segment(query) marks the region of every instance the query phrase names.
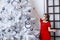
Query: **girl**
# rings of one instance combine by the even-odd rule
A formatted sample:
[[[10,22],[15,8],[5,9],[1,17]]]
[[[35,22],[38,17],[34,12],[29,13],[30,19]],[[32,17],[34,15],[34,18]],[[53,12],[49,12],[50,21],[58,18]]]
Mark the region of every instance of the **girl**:
[[[40,25],[40,40],[50,40],[51,39],[50,36],[50,32],[56,32],[56,30],[54,29],[49,28],[51,27],[51,25],[49,19],[49,15],[48,14],[44,14],[42,18],[39,18],[37,13],[36,12],[35,8],[34,7],[35,12],[35,16],[39,19],[41,27]]]

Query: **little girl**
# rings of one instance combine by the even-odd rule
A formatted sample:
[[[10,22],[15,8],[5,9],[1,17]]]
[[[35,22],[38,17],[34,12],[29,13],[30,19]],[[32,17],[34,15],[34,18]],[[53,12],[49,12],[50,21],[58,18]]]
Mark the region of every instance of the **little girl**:
[[[38,16],[36,12],[35,15],[38,19],[40,19],[40,26],[41,24],[40,29],[40,40],[50,40],[51,39],[50,36],[50,32],[56,32],[56,30],[54,29],[49,28],[51,27],[51,26],[49,18],[49,15],[48,14],[44,14],[42,18],[40,18]],[[35,13],[36,11],[34,7]]]

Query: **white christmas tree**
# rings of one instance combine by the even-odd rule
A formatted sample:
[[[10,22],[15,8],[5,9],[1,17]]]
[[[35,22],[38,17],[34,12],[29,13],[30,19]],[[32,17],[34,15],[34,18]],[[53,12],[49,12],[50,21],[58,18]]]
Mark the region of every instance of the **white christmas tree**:
[[[34,19],[33,20],[31,16],[32,12],[32,8],[33,9],[31,4],[30,1],[32,0],[0,0],[0,40],[38,40],[37,36],[38,35],[34,33],[34,29],[33,25],[36,23],[32,22]]]

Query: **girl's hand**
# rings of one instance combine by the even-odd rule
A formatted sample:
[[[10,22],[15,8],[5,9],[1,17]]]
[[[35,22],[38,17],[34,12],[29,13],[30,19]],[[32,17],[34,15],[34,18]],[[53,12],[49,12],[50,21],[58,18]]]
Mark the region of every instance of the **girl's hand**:
[[[53,33],[54,32],[58,31],[56,29],[52,29]]]
[[[52,29],[49,27],[48,26],[48,31],[52,32],[56,32],[57,30],[56,29]]]

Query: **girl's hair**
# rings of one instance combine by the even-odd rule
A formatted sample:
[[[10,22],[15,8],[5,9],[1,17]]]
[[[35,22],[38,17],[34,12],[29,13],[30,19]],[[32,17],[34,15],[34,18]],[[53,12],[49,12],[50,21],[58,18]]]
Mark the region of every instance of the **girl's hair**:
[[[51,21],[49,20],[50,16],[46,13],[44,15],[46,16],[47,20],[45,21]]]

